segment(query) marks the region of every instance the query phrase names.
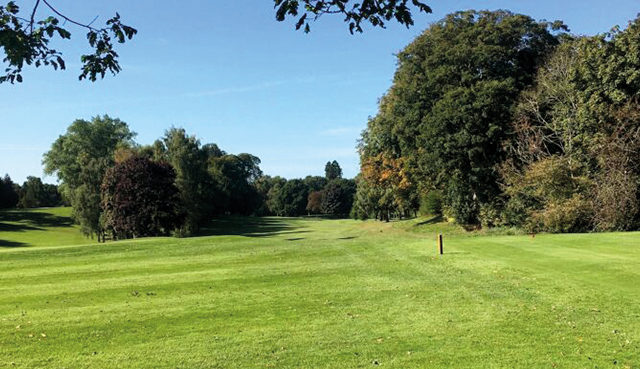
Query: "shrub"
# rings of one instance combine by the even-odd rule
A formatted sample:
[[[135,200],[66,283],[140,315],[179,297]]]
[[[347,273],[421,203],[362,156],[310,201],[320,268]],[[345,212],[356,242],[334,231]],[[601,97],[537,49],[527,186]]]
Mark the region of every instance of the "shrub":
[[[543,231],[555,233],[563,233],[586,232],[593,228],[593,207],[592,202],[580,194],[574,194],[571,198],[554,202],[549,204],[542,210],[533,212],[526,228],[531,232],[536,232]]]
[[[480,205],[478,217],[482,228],[491,228],[501,226],[505,223],[502,216],[503,210],[501,204],[496,201]]]

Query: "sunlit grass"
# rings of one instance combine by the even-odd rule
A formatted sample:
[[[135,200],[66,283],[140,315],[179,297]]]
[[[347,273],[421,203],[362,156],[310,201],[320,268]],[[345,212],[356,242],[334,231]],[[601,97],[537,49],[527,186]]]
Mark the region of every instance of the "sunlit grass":
[[[88,239],[81,234],[77,226],[73,225],[71,217],[71,208],[67,207],[60,207],[56,208],[25,209],[5,210],[0,210],[0,249],[5,248],[19,247],[44,246],[73,245],[95,243],[95,240]]]
[[[263,218],[223,218],[204,231],[210,236],[184,239],[164,238],[102,244],[56,247],[29,246],[0,248],[0,368],[372,368],[640,368],[640,233],[611,234],[468,237],[445,224],[438,226],[418,221],[382,223],[369,221]],[[445,228],[445,256],[435,254],[434,228]],[[51,227],[49,239],[62,238],[62,228]],[[31,230],[10,237],[18,243]]]

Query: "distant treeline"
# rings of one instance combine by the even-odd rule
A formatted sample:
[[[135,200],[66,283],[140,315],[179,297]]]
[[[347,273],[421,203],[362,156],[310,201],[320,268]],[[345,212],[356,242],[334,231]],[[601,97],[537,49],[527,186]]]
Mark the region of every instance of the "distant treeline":
[[[166,131],[164,136],[150,145],[139,145],[134,140],[135,135],[123,121],[104,116],[86,120],[77,120],[69,126],[66,133],[58,138],[44,157],[45,173],[57,176],[60,182],[59,191],[72,207],[74,218],[86,235],[97,235],[101,239],[117,239],[170,234],[183,235],[194,234],[213,217],[221,215],[267,215],[290,216],[312,215],[349,216],[356,188],[355,181],[342,178],[342,170],[336,161],[326,163],[325,177],[315,176],[289,180],[279,177],[265,176],[259,166],[260,158],[250,154],[228,154],[213,143],[203,144],[194,136],[188,135],[184,129],[172,128]]]
[[[13,208],[24,208],[53,207],[60,206],[64,204],[62,197],[56,185],[48,184],[43,183],[40,178],[31,176],[21,185],[13,182],[8,174],[3,177],[5,178],[0,178],[0,209]]]
[[[434,24],[398,54],[398,66],[392,86],[380,101],[378,114],[370,119],[360,142],[361,167],[354,210],[355,217],[385,219],[412,215],[421,208],[444,215],[472,228],[502,226],[523,228],[530,231],[575,232],[598,230],[638,230],[640,224],[640,18],[630,22],[626,29],[615,28],[608,33],[590,37],[572,35],[562,22],[539,22],[527,16],[503,11],[465,11],[452,14]]]

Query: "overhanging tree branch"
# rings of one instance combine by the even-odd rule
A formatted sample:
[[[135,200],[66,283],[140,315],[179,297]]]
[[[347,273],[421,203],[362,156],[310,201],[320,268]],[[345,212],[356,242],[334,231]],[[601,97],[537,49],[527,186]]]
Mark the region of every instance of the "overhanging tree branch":
[[[0,75],[0,83],[7,82],[14,83],[23,81],[22,72],[25,65],[44,66],[51,66],[55,69],[67,69],[61,53],[49,47],[49,42],[57,37],[68,40],[72,34],[59,24],[61,19],[69,23],[89,30],[86,36],[89,44],[94,52],[80,56],[83,65],[79,79],[87,79],[94,81],[99,77],[103,78],[107,71],[116,74],[121,71],[117,54],[114,49],[114,38],[119,44],[131,39],[138,32],[133,28],[122,24],[118,12],[114,18],[108,19],[104,28],[95,28],[90,24],[85,24],[71,18],[53,6],[50,0],[36,0],[28,18],[19,16],[20,8],[14,1],[10,1],[4,6],[0,6],[0,47],[6,55],[2,60],[7,66],[4,71],[4,75]],[[36,13],[43,3],[53,14],[37,22]]]
[[[279,22],[285,20],[288,16],[297,17],[296,29],[304,28],[305,33],[310,31],[309,19],[316,20],[324,14],[343,14],[345,17],[344,21],[348,24],[349,30],[352,34],[356,32],[363,32],[363,23],[368,23],[375,27],[385,28],[388,21],[394,20],[408,27],[414,24],[412,10],[416,9],[420,12],[431,13],[432,9],[421,0],[363,0],[359,3],[348,0],[275,0],[276,18]]]
[[[29,16],[20,16],[20,7],[13,1],[8,1],[5,6],[0,6],[0,47],[6,56],[1,60],[7,65],[4,75],[0,74],[0,82],[22,82],[22,71],[25,65],[33,65],[37,67],[44,65],[62,69],[66,68],[61,52],[49,47],[49,42],[56,37],[69,40],[71,33],[63,27],[68,23],[88,30],[86,37],[92,52],[81,56],[82,67],[79,79],[87,79],[95,81],[110,72],[114,75],[121,71],[117,53],[114,49],[114,40],[118,43],[124,43],[136,34],[137,30],[121,23],[119,13],[107,20],[104,28],[92,27],[94,20],[87,24],[74,19],[55,7],[52,0],[36,0]],[[276,11],[276,20],[282,21],[289,17],[297,18],[295,28],[310,32],[310,20],[316,21],[324,14],[342,14],[351,33],[362,32],[365,24],[385,29],[387,22],[394,20],[407,27],[414,24],[412,11],[430,13],[432,9],[421,0],[343,0],[273,0]],[[37,11],[46,7],[51,15],[41,20],[36,19]],[[60,25],[60,20],[65,21]]]

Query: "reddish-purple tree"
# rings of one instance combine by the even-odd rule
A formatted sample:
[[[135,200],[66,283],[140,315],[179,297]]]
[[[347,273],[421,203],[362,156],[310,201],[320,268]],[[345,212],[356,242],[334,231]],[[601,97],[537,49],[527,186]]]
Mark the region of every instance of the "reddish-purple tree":
[[[183,224],[184,216],[180,210],[180,200],[178,190],[174,183],[176,174],[170,164],[163,162],[157,162],[141,157],[131,157],[108,170],[104,178],[101,189],[103,214],[102,218],[104,230],[115,239],[120,239],[166,235]]]

